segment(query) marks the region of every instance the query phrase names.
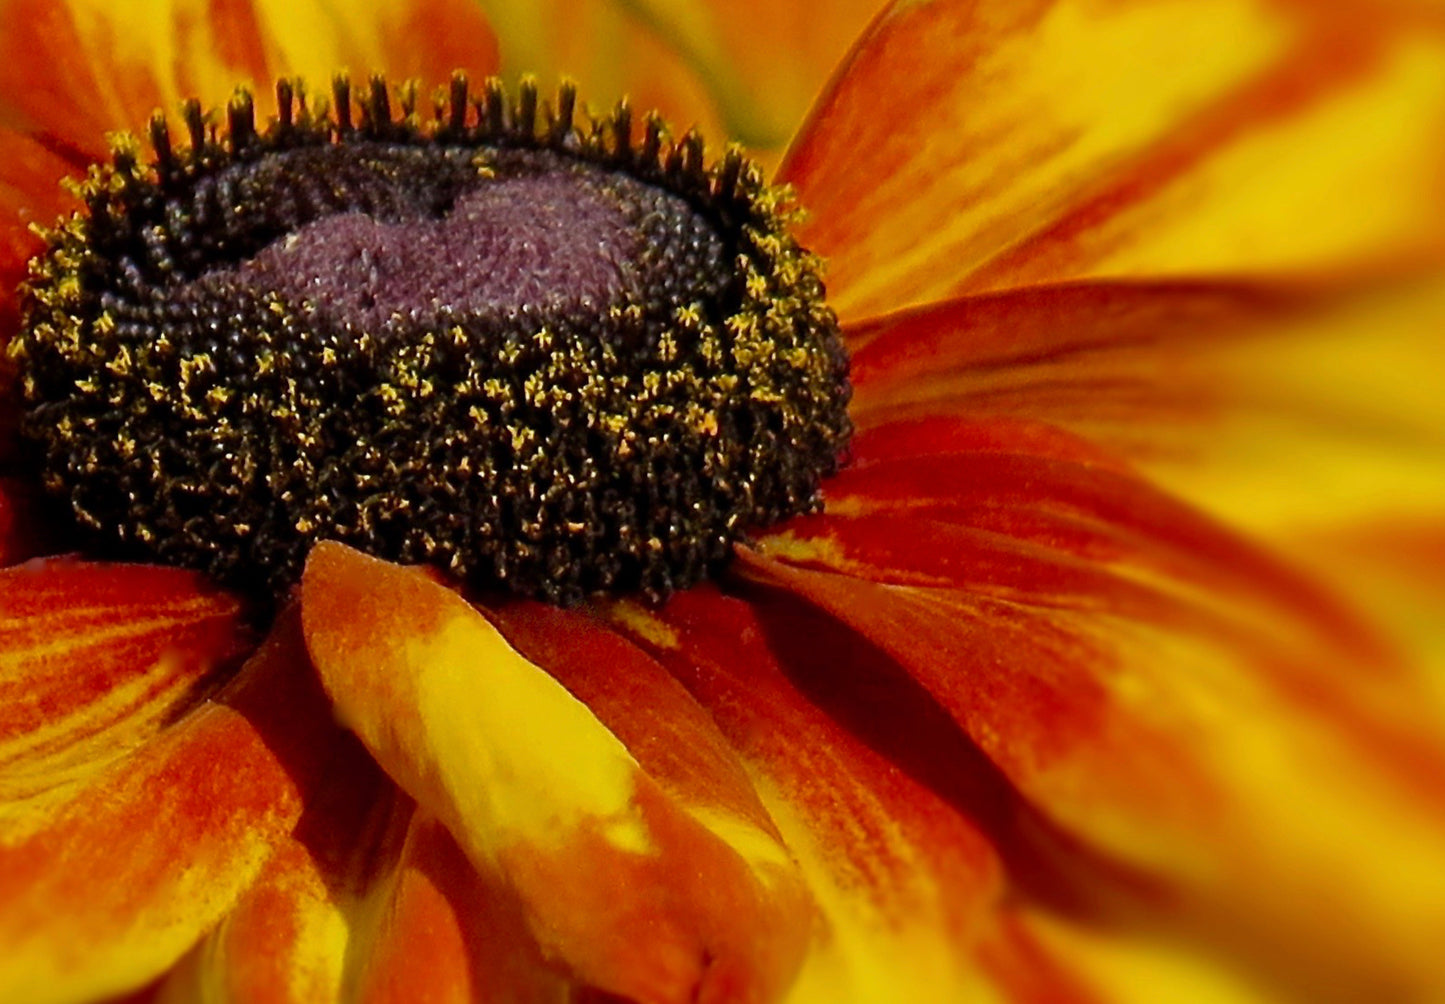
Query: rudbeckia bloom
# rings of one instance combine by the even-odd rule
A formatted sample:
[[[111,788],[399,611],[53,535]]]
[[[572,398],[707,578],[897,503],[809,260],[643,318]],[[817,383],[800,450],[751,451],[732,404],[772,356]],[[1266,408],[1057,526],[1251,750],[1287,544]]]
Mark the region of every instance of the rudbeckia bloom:
[[[4,0],[0,27],[0,334],[10,345],[0,431],[0,998],[27,1001],[142,1000],[1430,1000],[1445,995],[1445,742],[1441,738],[1442,401],[1438,333],[1445,328],[1445,34],[1428,4],[900,1],[879,12],[824,86],[833,38],[864,13],[841,1],[813,35],[806,16],[745,4],[472,4],[396,0],[357,14],[304,0],[140,5]],[[254,529],[221,486],[253,476],[255,436],[305,467],[305,408],[359,417],[374,398],[406,420],[446,382],[410,365],[420,344],[477,394],[472,427],[540,437],[594,376],[554,337],[489,412],[484,385],[446,345],[525,351],[474,318],[544,315],[557,286],[596,306],[618,355],[687,365],[610,397],[590,450],[634,442],[649,459],[630,494],[566,496],[548,533],[612,534],[554,604],[515,494],[498,497],[490,525],[523,528],[500,543],[441,508],[369,509],[358,485],[398,492],[458,473],[441,441],[396,436],[376,460],[276,490],[273,510],[324,487],[353,523],[275,523],[267,550],[211,549],[221,518],[243,544]],[[611,110],[587,116],[565,87],[548,108],[472,80],[524,68],[598,77],[599,110],[622,95],[766,148],[823,86],[785,153],[761,151],[810,214],[789,231],[787,201],[736,153],[704,154]],[[534,265],[504,290],[476,271],[442,304],[411,287],[356,303],[333,252],[340,241],[369,263],[416,252],[427,289],[451,288],[428,250],[456,237],[523,235]],[[185,421],[238,398],[258,417],[193,499],[158,502],[210,433]],[[695,506],[670,488],[695,475],[720,500],[773,491],[788,505],[740,507],[651,565]],[[433,123],[429,90],[321,94],[339,69],[442,86]],[[99,395],[115,411],[146,415],[155,450],[134,448],[80,404]],[[386,339],[426,312],[456,318],[453,342]],[[773,451],[729,467],[761,435],[814,445],[807,469]],[[627,264],[599,279],[548,219]],[[833,338],[850,356],[848,423],[797,401],[842,403]],[[325,384],[359,345],[392,368]],[[441,206],[406,201],[444,178],[453,231],[428,230]],[[245,386],[205,381],[231,338]],[[245,396],[292,368],[303,372],[291,397]],[[274,126],[232,87],[266,95],[280,79]],[[533,477],[548,457],[517,445],[513,468]],[[180,344],[173,381],[142,367]],[[784,356],[806,390],[768,384]],[[708,377],[709,346],[745,370]],[[138,371],[149,396],[106,398]],[[728,376],[759,393],[732,412]],[[419,445],[433,465],[384,464]],[[655,383],[682,389],[659,419]],[[646,326],[658,301],[681,328]]]

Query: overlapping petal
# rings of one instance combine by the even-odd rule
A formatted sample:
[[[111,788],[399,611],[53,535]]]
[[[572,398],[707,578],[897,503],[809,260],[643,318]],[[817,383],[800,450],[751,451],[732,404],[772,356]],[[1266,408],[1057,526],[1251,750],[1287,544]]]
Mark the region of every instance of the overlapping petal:
[[[980,765],[953,730],[918,712],[908,680],[895,677],[864,693],[858,687],[875,663],[866,647],[785,605],[753,606],[705,587],[682,594],[654,611],[626,602],[612,608],[613,622],[656,656],[709,712],[748,766],[820,901],[824,920],[792,1000],[865,1001],[895,996],[918,1001],[959,999],[959,994],[981,985],[974,948],[989,931],[992,911],[1002,893],[1002,870],[993,845],[970,814],[1006,829],[1016,824],[1007,792],[991,773],[969,770]],[[900,735],[907,736],[908,757],[900,766],[869,747],[879,737]]]
[[[235,600],[201,587],[191,573],[145,567],[54,562],[0,571],[0,685],[3,689],[3,790],[0,801],[0,984],[13,998],[39,1002],[102,997],[142,985],[162,972],[233,905],[298,818],[330,735],[318,689],[296,665],[305,653],[278,635],[219,690],[216,675],[232,667],[245,638]]]
[[[710,141],[734,140],[747,144],[767,162],[779,154],[835,66],[878,6],[876,0],[826,0],[806,5],[708,0],[621,2],[614,0],[483,0],[501,36],[503,67],[508,74],[535,73],[545,82],[562,75],[576,79],[590,101],[607,108],[626,95],[637,110],[658,109],[677,130],[699,126]]]
[[[1400,636],[1420,645],[1438,637],[1425,620],[1429,581],[1409,572],[1439,535],[1445,495],[1445,370],[1437,365],[1445,322],[1445,282],[1428,275],[1327,286],[1233,282],[1095,283],[1040,288],[959,300],[859,325],[854,331],[855,420],[866,429],[907,418],[982,416],[1067,430],[1146,473],[1151,480],[1231,523],[1275,542],[1398,625]],[[1392,589],[1395,571],[1411,577]]]
[[[611,607],[612,622],[668,667],[711,713],[751,769],[823,907],[824,923],[790,1001],[962,1000],[1065,1001],[1188,999],[1221,1003],[1259,1001],[1259,985],[1221,965],[1216,955],[1143,926],[1114,924],[1106,937],[1096,931],[1111,896],[1153,894],[1159,888],[1148,879],[1090,853],[1043,818],[961,730],[890,657],[829,617],[773,592],[732,599],[706,587],[677,597],[656,610],[625,602]]]
[[[354,742],[337,744],[336,755],[324,766],[327,782],[304,807],[293,830],[280,841],[251,886],[221,922],[168,975],[158,998],[163,1001],[244,1001],[295,1002],[340,1000],[343,987],[356,981],[346,969],[364,955],[355,951],[368,892],[394,869],[411,807]],[[294,645],[302,646],[294,610],[285,626]]]
[[[512,903],[483,882],[447,831],[392,784],[355,740],[340,744],[325,769],[327,784],[309,800],[292,834],[283,840],[237,906],[168,975],[157,996],[160,1002],[295,1002],[351,1000],[373,1004],[412,1002],[424,986],[427,1001],[464,1003],[477,1000],[561,1000],[566,987],[561,976],[544,966]]]
[[[326,0],[233,0],[130,0],[126,2],[3,0],[0,18],[7,28],[0,38],[0,123],[43,138],[50,148],[72,159],[78,169],[105,156],[107,135],[121,129],[139,130],[156,109],[172,112],[187,98],[198,98],[206,107],[222,106],[239,84],[268,93],[276,77],[297,74],[326,92],[333,73],[348,68],[359,74],[381,72],[399,81],[416,76],[435,84],[460,67],[480,76],[496,69],[496,43],[490,27],[474,3],[456,0],[420,5],[409,0],[389,0],[369,6],[363,19]]]
[[[740,801],[715,797],[726,772],[713,772],[694,803],[680,797],[684,789],[656,781],[583,704],[509,646],[474,608],[420,572],[404,570],[331,543],[314,549],[303,581],[302,604],[309,649],[338,712],[397,783],[446,826],[488,885],[515,903],[545,957],[583,984],[644,1001],[768,1000],[792,979],[812,914],[787,854],[754,817],[728,810]]]
[[[813,214],[804,239],[830,262],[832,302],[844,318],[855,319],[953,295],[1079,278],[1228,274],[1339,269],[1439,253],[1445,245],[1441,210],[1445,197],[1445,36],[1435,16],[1416,8],[1348,2],[1307,4],[1276,0],[1211,0],[1005,3],[988,0],[897,2],[866,35],[794,146],[783,170]]]
[[[268,643],[227,683],[246,639],[236,602],[179,573],[59,563],[0,571],[0,983],[39,1000],[121,992],[150,981],[200,938],[159,991],[163,1000],[396,1000],[567,999],[580,985],[643,1000],[769,1000],[792,984],[795,1000],[939,999],[1160,1000],[1183,988],[1224,1002],[1279,989],[1310,999],[1409,999],[1443,994],[1445,771],[1438,693],[1324,590],[1177,499],[1289,544],[1320,542],[1321,571],[1406,565],[1438,591],[1445,389],[1414,373],[1435,357],[1445,314],[1439,279],[1342,293],[1341,270],[1439,260],[1445,192],[1445,44],[1429,8],[1252,0],[1191,2],[896,2],[836,78],[785,169],[815,214],[804,239],[833,260],[832,286],[855,352],[857,464],[827,486],[828,512],[761,535],[742,560],[747,582],[690,591],[657,610],[624,601],[590,613],[516,603],[477,610],[429,577],[322,544],[308,567],[300,614],[283,613]],[[359,19],[322,0],[0,3],[0,343],[15,325],[15,286],[37,240],[25,227],[66,207],[53,180],[104,154],[105,133],[193,95],[217,104],[236,83],[349,68],[439,80],[459,64],[479,76],[497,65],[496,42],[473,3],[387,0]],[[619,93],[765,146],[780,139],[861,3],[839,0],[833,13],[742,3],[492,3],[531,70],[564,64],[593,96]],[[25,491],[0,478],[0,564],[43,548]],[[1324,285],[1160,282],[1161,274],[1323,271]],[[1398,604],[1367,597],[1441,641],[1418,590]],[[859,319],[961,293],[975,297],[860,323]],[[360,743],[338,736],[313,672]],[[13,421],[0,404],[0,460]],[[773,62],[807,36],[808,54]]]
[[[903,665],[1034,808],[1088,851],[1120,863],[1145,883],[1111,883],[1104,868],[1093,898],[1114,921],[1187,933],[1270,985],[1313,995],[1403,995],[1439,992],[1444,980],[1431,947],[1445,929],[1440,830],[1445,823],[1445,753],[1439,742],[1439,716],[1424,687],[1312,585],[1127,474],[1085,461],[1061,459],[1057,443],[1038,457],[1027,435],[1010,451],[996,428],[975,448],[939,453],[925,436],[916,459],[906,456],[907,431],[891,430],[889,458],[870,463],[868,435],[859,439],[859,465],[832,484],[829,516],[794,523],[762,538],[745,567],[826,610]]]

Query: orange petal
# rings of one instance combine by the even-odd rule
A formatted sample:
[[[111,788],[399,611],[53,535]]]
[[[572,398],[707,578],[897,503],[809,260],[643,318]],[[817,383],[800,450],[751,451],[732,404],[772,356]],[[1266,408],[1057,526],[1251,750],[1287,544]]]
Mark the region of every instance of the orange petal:
[[[1349,525],[1311,529],[1307,527],[1289,541],[1292,554],[1297,554],[1303,566],[1353,600],[1423,665],[1432,668],[1438,698],[1445,704],[1445,627],[1439,612],[1445,609],[1445,514],[1406,516],[1382,511],[1376,517],[1361,519]]]
[[[796,521],[760,538],[758,553],[744,552],[744,568],[824,608],[896,659],[946,709],[1025,798],[1066,835],[1163,886],[1128,909],[1138,921],[1204,938],[1219,951],[1309,995],[1344,986],[1366,997],[1441,990],[1445,981],[1433,944],[1445,933],[1445,787],[1439,716],[1418,681],[1384,664],[1361,632],[1330,622],[1344,613],[1264,557],[1117,473],[1019,456],[929,457],[938,490],[903,462],[861,467],[837,514]]]
[[[856,332],[854,417],[866,431],[897,420],[1031,423],[1086,437],[1195,504],[1282,547],[1397,626],[1399,636],[1436,665],[1445,665],[1445,635],[1429,612],[1437,596],[1390,555],[1428,552],[1431,533],[1445,507],[1445,377],[1437,361],[1445,318],[1445,283],[1427,278],[1344,290],[1235,284],[1098,284],[1043,288],[948,303],[864,325]],[[1398,540],[1406,527],[1420,527],[1422,548]]]
[[[251,0],[271,59],[270,75],[298,75],[319,87],[327,86],[332,74],[343,68],[358,76],[381,72],[396,83],[415,78],[429,87],[445,83],[454,70],[464,70],[474,81],[498,72],[497,38],[480,4],[470,0],[381,0],[361,6],[340,6],[315,0]]]
[[[858,686],[876,666],[875,653],[852,636],[807,610],[780,604],[749,605],[703,586],[675,596],[656,611],[626,602],[612,608],[613,619],[657,656],[706,708],[753,773],[823,909],[823,919],[793,1000],[959,1000],[978,984],[971,947],[1002,892],[1000,867],[988,833],[968,816],[984,817],[1001,832],[1012,827],[1010,795],[954,726],[916,700],[917,686],[897,677]]]
[[[600,623],[585,616],[537,603],[513,603],[487,608],[486,615],[523,657],[542,667],[580,701],[625,745],[646,773],[676,799],[696,812],[726,815],[776,841],[778,834],[740,762],[705,710],[661,667]]]
[[[0,40],[0,120],[17,120],[26,131],[45,138],[48,145],[93,161],[106,155],[106,133],[120,129],[140,130],[155,109],[174,111],[184,99],[196,97],[209,107],[223,104],[239,84],[267,93],[278,75],[300,75],[319,88],[328,88],[331,74],[346,68],[360,74],[382,72],[399,81],[416,76],[438,83],[457,67],[482,77],[496,67],[495,38],[476,5],[465,0],[389,0],[346,10],[315,0],[174,0],[160,5],[102,0],[0,0],[0,20],[7,28]]]
[[[161,1001],[233,1001],[298,1002],[340,1000],[349,961],[357,965],[355,935],[366,893],[392,875],[411,808],[353,739],[345,737],[323,768],[327,783],[305,805],[293,833],[281,839],[255,881],[226,916],[166,978]],[[297,651],[305,651],[295,610],[285,612],[277,629]]]
[[[1273,987],[1253,973],[1216,956],[1197,941],[1169,937],[1156,930],[1092,924],[1024,904],[1015,904],[1006,912],[986,950],[983,964],[1005,991],[1005,999],[1028,1002],[1047,1001],[1109,1002],[1113,1004],[1155,1004],[1158,1000],[1194,1004],[1258,1004],[1285,999],[1349,999],[1330,995],[1340,990],[1334,986],[1304,997]],[[1069,992],[1059,994],[1061,982]]]
[[[213,700],[200,701],[210,672],[235,651],[237,609],[233,600],[199,591],[190,574],[142,567],[53,564],[3,571],[5,678],[16,691],[6,698],[6,797],[0,812],[0,983],[5,999],[35,1001],[93,999],[141,986],[162,972],[233,905],[301,814],[303,795],[316,781],[317,758],[335,733],[299,646],[273,638]]]
[[[393,877],[379,923],[368,934],[365,948],[358,951],[365,959],[358,977],[356,999],[367,1004],[406,1004],[417,999],[418,987],[426,987],[428,1001],[466,1003],[478,1000],[566,1000],[567,985],[560,975],[545,965],[509,890],[480,876],[443,825],[423,813],[414,814],[410,823],[400,863]]]
[[[344,999],[373,1004],[414,1001],[421,992],[431,1002],[560,999],[561,979],[545,968],[505,890],[487,889],[446,830],[391,784],[355,739],[342,745],[325,770],[328,785],[309,801],[294,833],[280,844],[256,882],[224,920],[167,977],[160,996],[161,1004],[260,1002],[305,1004]]]
[[[27,262],[44,244],[29,228],[34,224],[47,225],[63,214],[78,208],[78,203],[61,187],[60,178],[77,170],[77,163],[50,150],[40,141],[16,130],[0,126],[0,338],[9,339],[16,310],[16,287],[25,275]]]
[[[767,835],[732,817],[712,820],[702,808],[680,804],[641,768],[619,741],[554,680],[515,653],[479,613],[426,575],[363,556],[339,544],[323,543],[312,552],[302,584],[303,619],[313,659],[340,715],[394,779],[449,828],[476,868],[512,891],[545,955],[587,985],[644,1001],[770,999],[789,983],[797,964],[798,924],[809,919],[789,858]]]
[[[895,3],[865,37],[797,140],[782,172],[815,216],[803,229],[803,242],[829,260],[831,300],[844,319],[858,319],[957,294],[1087,277],[1156,276],[1350,268],[1445,250],[1445,35],[1433,14],[1356,2],[1301,4],[1275,0],[1111,0],[1045,0],[1029,4],[934,0]]]
[[[699,124],[710,141],[737,140],[766,155],[779,153],[840,58],[878,7],[876,0],[824,0],[806,5],[765,3],[754,0],[643,0],[639,3],[620,3],[615,0],[488,0],[485,5],[500,34],[504,67],[509,74],[537,73],[547,82],[562,74],[579,80],[589,101],[608,108],[625,94],[639,110],[659,109],[678,130]]]
[[[152,739],[167,723],[193,706],[249,645],[237,599],[210,589],[193,573],[146,566],[102,565],[52,560],[38,565],[0,570],[0,764],[5,767],[4,800],[68,798],[72,787],[105,768],[110,762]]]
[[[1103,991],[1081,973],[1082,966],[1069,964],[1058,950],[1042,942],[1035,931],[1018,916],[1029,908],[1021,904],[1009,904],[980,942],[977,952],[979,966],[1002,1000],[1030,1004],[1101,1004],[1105,1001],[1121,1004],[1137,997],[1141,1003],[1151,1000],[1186,1000],[1196,1004],[1233,1004],[1237,1002],[1189,996],[1189,987],[1169,987],[1175,996],[1161,996],[1165,992],[1158,982],[1122,983]],[[1257,998],[1249,998],[1236,1004],[1258,1004]],[[1122,941],[1121,932],[1111,930],[1109,936]],[[1036,911],[1029,911],[1027,918],[1033,921]],[[1158,992],[1160,996],[1149,998],[1149,992]],[[1043,914],[1049,920],[1054,920],[1054,914]],[[1146,981],[1152,974],[1139,974]]]
[[[1187,999],[1185,973],[1209,988],[1218,960],[1156,945],[1150,932],[1108,928],[1109,964],[1125,958],[1143,984],[1111,979],[1094,957],[1043,938],[1037,927],[1087,933],[1100,908],[1089,898],[1118,873],[1071,845],[1048,825],[899,667],[850,630],[784,596],[757,592],[747,604],[704,587],[674,597],[660,610],[646,611],[628,602],[613,607],[614,618],[661,659],[706,706],[758,777],[823,906],[826,923],[790,1000],[827,1002],[905,999],[918,1002],[981,999],[1064,1002],[1140,999]]]

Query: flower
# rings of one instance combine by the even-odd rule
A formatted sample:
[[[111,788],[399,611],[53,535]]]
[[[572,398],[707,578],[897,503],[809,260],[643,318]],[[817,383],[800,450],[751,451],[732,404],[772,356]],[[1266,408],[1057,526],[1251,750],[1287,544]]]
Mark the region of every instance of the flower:
[[[896,2],[872,23],[813,109],[779,168],[813,214],[801,235],[830,262],[830,296],[853,350],[855,462],[825,486],[826,510],[756,533],[725,578],[655,605],[621,597],[574,610],[458,593],[438,578],[325,542],[313,548],[293,606],[259,626],[240,599],[189,571],[38,556],[70,550],[25,484],[7,434],[0,518],[0,987],[19,1000],[83,1000],[139,991],[164,999],[553,998],[580,984],[638,1000],[1431,999],[1445,991],[1445,767],[1437,676],[1442,416],[1438,383],[1445,43],[1424,5],[1153,2],[1019,4]],[[0,332],[13,333],[23,264],[39,247],[22,225],[55,218],[68,204],[53,182],[105,154],[104,134],[193,93],[218,102],[234,82],[360,65],[440,81],[458,64],[479,75],[524,47],[495,3],[499,39],[469,4],[393,2],[362,16],[307,2],[176,4],[147,19],[122,6],[7,0],[0,66]],[[661,39],[683,38],[681,63],[717,68],[707,5],[638,3]],[[735,124],[754,91],[709,77]],[[560,18],[558,52],[593,25]],[[672,92],[683,111],[705,88]]]

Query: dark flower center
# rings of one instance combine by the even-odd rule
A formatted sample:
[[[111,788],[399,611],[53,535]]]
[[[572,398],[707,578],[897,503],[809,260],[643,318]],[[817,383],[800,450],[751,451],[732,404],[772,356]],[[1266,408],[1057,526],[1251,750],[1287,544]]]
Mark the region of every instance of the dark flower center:
[[[290,82],[278,86],[279,117],[258,132],[248,96],[233,101],[224,135],[192,103],[185,111],[190,147],[173,151],[165,120],[152,122],[153,162],[141,167],[133,142],[83,184],[87,210],[52,233],[50,250],[34,263],[24,328],[12,349],[23,365],[27,433],[48,488],[66,498],[80,521],[121,551],[203,569],[238,586],[280,591],[294,581],[312,542],[336,538],[392,560],[438,563],[473,581],[567,603],[601,590],[640,589],[659,596],[716,570],[745,531],[819,506],[819,480],[834,470],[849,438],[847,364],[814,260],[789,237],[787,203],[735,149],[710,168],[694,135],[672,144],[654,119],[637,142],[625,105],[601,121],[582,121],[569,88],[545,106],[527,84],[513,101],[492,81],[475,103],[458,77],[425,124],[406,93],[398,117],[380,80],[358,105],[340,80],[331,111],[311,111]]]

